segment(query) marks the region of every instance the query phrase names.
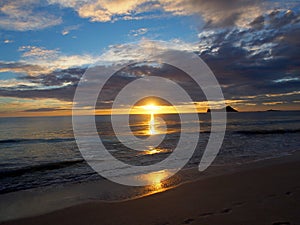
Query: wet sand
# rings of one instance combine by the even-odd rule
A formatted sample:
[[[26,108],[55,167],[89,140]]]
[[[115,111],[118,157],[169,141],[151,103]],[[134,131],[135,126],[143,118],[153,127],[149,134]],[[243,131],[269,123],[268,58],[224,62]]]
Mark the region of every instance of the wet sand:
[[[127,225],[168,225],[179,224],[234,225],[261,225],[267,224],[274,225],[293,225],[300,224],[300,160],[299,153],[295,155],[281,158],[258,162],[242,166],[237,170],[228,174],[211,177],[182,185],[173,189],[160,193],[133,200],[109,203],[98,201],[94,201],[66,208],[42,215],[5,222],[0,224],[37,225],[45,224],[68,225],[86,224],[93,225],[99,224],[110,225]]]

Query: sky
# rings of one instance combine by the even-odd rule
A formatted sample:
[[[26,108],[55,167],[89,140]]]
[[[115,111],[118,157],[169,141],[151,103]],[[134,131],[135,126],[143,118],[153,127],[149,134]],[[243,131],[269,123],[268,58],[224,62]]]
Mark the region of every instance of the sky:
[[[118,62],[131,59],[137,61],[143,57],[145,46],[156,44],[158,49],[170,49],[193,52],[199,55],[214,73],[222,89],[227,104],[241,111],[255,111],[272,109],[283,110],[300,110],[300,1],[293,0],[227,0],[107,0],[21,0],[15,1],[1,0],[0,8],[0,116],[25,116],[70,115],[75,91],[79,80],[89,67],[99,62],[108,66]],[[124,70],[118,74],[120,80],[130,77],[138,78],[141,74],[162,73],[156,66],[138,65]],[[179,79],[180,71],[164,65],[159,68],[171,79]],[[206,111],[207,107],[205,99],[196,97],[196,92],[190,91],[195,94],[193,99],[200,111]],[[116,80],[108,88],[116,88],[120,82]],[[187,89],[193,90],[193,83],[185,83]],[[111,103],[112,99],[105,99]]]

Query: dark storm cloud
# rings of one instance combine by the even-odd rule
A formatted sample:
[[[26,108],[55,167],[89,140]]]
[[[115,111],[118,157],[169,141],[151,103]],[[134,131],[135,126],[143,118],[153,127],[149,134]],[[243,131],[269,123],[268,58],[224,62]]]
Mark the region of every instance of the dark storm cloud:
[[[257,29],[262,29],[264,26],[265,19],[264,16],[259,16],[255,18],[250,24],[252,27],[252,28]]]
[[[199,37],[210,47],[200,46],[203,50],[200,55],[214,72],[223,88],[226,98],[235,98],[240,95],[254,95],[272,93],[278,93],[291,92],[299,89],[299,84],[300,74],[299,70],[300,64],[300,58],[299,54],[300,50],[300,30],[299,13],[291,10],[275,10],[267,14],[260,15],[250,23],[251,27],[246,29],[236,27],[231,29],[215,30],[204,30],[204,34]],[[282,78],[292,78],[288,83]],[[282,82],[274,82],[277,80],[282,80]]]
[[[70,68],[68,69],[55,71],[47,74],[43,74],[36,76],[29,76],[23,77],[21,78],[26,79],[34,83],[36,83],[40,84],[44,86],[59,86],[63,85],[67,83],[73,84],[77,84],[81,77],[83,75],[86,70],[85,68]]]
[[[178,13],[185,14],[198,14],[204,19],[206,23],[206,27],[220,27],[233,26],[239,23],[239,20],[245,18],[252,18],[254,14],[264,9],[264,4],[269,1],[265,0],[210,0],[176,0],[178,1],[169,2],[169,11],[174,11]]]
[[[25,76],[19,77],[20,81],[24,80],[36,84],[35,86],[18,85],[11,87],[4,87],[0,88],[0,96],[10,97],[27,98],[34,98],[32,99],[41,98],[51,98],[68,101],[72,101],[75,91],[77,85],[81,77],[87,69],[83,68],[70,68],[68,69],[55,71],[47,74],[42,74],[34,76]]]
[[[247,20],[252,20],[252,26],[259,29],[264,27],[260,25],[264,22],[263,14],[271,9],[275,9],[269,16],[270,23],[274,24],[274,27],[281,26],[288,24],[292,19],[296,19],[295,15],[291,13],[287,14],[283,17],[279,14],[281,13],[280,9],[286,9],[299,7],[299,2],[289,0],[287,1],[277,0],[210,0],[178,0],[173,3],[173,7],[176,8],[176,7],[181,8],[182,12],[192,13],[196,13],[203,17],[206,22],[205,28],[217,28],[232,27],[236,25],[240,26],[244,26]]]
[[[0,61],[0,72],[5,72],[9,71],[11,72],[27,74],[31,75],[35,75],[41,73],[43,73],[45,69],[43,67],[36,65],[27,64],[22,62],[8,62]]]
[[[283,12],[279,10],[275,10],[268,15],[271,27],[277,29],[275,28],[281,27],[287,25],[293,24],[299,22],[299,15],[296,15],[293,11],[289,10],[288,11],[283,13]]]
[[[32,109],[22,111],[24,112],[48,112],[59,111],[63,111],[68,109],[53,108],[39,108],[37,109]]]
[[[63,87],[50,89],[42,90],[19,90],[15,88],[12,88],[0,89],[0,96],[9,97],[25,98],[36,99],[50,98],[67,101],[72,101],[75,93],[76,87],[75,85],[70,85]]]

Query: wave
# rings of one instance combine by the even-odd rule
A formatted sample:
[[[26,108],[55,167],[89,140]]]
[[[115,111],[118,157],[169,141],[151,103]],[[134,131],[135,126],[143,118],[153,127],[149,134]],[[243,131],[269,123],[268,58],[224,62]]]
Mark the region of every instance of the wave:
[[[39,171],[52,170],[63,168],[71,166],[75,164],[83,163],[84,161],[84,159],[77,159],[73,160],[57,162],[54,162],[36,165],[23,167],[15,169],[0,171],[0,179],[2,178],[15,176],[19,176],[27,173],[31,173]]]
[[[53,138],[51,139],[6,139],[0,140],[0,144],[18,143],[51,143],[62,142],[71,141],[75,141],[75,139],[73,138]]]
[[[276,130],[251,130],[237,131],[233,132],[235,133],[249,135],[255,135],[272,134],[281,134],[296,133],[300,133],[300,129],[285,129],[287,130],[282,129],[278,129]]]
[[[229,128],[226,132],[235,134],[252,135],[256,135],[273,134],[281,134],[296,133],[300,133],[300,129],[289,129],[283,130],[285,129],[269,130],[239,130],[231,131]],[[206,131],[200,131],[201,134],[209,134],[212,132],[210,131],[204,130]]]

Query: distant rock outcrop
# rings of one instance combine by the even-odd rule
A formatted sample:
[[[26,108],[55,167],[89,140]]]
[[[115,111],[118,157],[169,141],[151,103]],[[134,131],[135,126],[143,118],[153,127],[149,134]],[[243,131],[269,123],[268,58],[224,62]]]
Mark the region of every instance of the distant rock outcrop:
[[[265,110],[268,112],[279,112],[281,110],[268,109],[270,110]]]
[[[226,108],[226,112],[237,112],[239,111],[235,109],[230,106],[227,106]]]
[[[213,109],[213,111],[218,112],[225,112],[223,111],[230,112],[238,112],[238,111],[230,106],[226,106],[225,108],[219,109]],[[211,109],[209,109],[208,108],[207,113],[211,112]]]

